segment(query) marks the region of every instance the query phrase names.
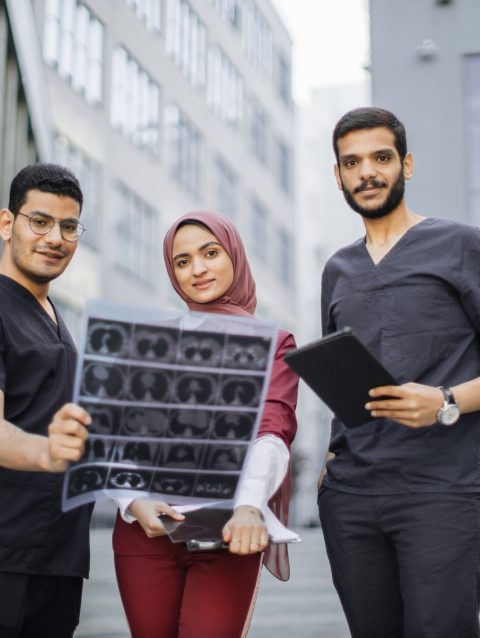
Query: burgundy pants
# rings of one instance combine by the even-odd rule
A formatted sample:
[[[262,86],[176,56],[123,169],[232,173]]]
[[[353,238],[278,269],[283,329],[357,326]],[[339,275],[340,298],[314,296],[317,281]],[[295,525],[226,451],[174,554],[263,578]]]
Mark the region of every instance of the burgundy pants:
[[[138,523],[128,524],[118,515],[113,535],[116,573],[121,596],[133,638],[241,638],[249,622],[255,598],[262,557],[260,553],[241,557],[233,555],[224,550],[188,552],[182,543],[172,543],[168,537],[148,538]]]

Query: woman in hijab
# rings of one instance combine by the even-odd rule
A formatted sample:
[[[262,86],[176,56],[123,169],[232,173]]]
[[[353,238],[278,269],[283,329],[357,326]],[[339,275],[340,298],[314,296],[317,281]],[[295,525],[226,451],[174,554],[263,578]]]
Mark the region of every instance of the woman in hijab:
[[[146,499],[122,500],[114,531],[113,541],[118,584],[133,638],[240,638],[246,635],[252,612],[262,563],[282,581],[289,578],[287,545],[268,545],[267,522],[276,516],[283,524],[287,523],[290,488],[289,449],[296,432],[295,412],[298,380],[284,362],[284,354],[296,346],[292,335],[279,329],[271,378],[259,432],[237,493],[233,515],[223,529],[223,537],[228,546],[225,550],[190,552],[180,543],[171,543],[159,518],[160,513],[180,521],[184,517],[165,503]],[[213,212],[194,212],[179,218],[168,231],[164,240],[164,258],[171,284],[190,310],[252,317],[256,306],[255,285],[239,233],[228,218]]]

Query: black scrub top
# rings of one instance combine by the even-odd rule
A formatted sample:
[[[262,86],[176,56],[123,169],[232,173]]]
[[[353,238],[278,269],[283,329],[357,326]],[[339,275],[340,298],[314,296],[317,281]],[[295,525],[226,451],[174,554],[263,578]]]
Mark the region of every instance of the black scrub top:
[[[55,309],[58,325],[55,324],[32,294],[27,289],[8,277],[0,275],[0,388],[5,394],[5,419],[28,432],[45,435],[54,413],[65,403],[71,401],[76,358],[75,346],[63,321]],[[63,474],[16,471],[0,468],[0,570],[4,572],[87,577],[89,568],[89,522],[92,507],[85,506],[64,514],[61,509]]]
[[[412,381],[433,386],[453,386],[480,376],[480,230],[445,220],[427,218],[408,230],[376,266],[368,253],[364,238],[339,251],[326,263],[322,283],[322,317],[324,335],[348,325],[400,384]],[[383,418],[377,418],[359,427],[348,429],[337,419],[333,419],[330,449],[337,457],[329,463],[324,483],[328,487],[352,493],[380,495],[413,492],[480,492],[480,411],[462,415],[454,426],[437,424],[430,427],[412,429]]]

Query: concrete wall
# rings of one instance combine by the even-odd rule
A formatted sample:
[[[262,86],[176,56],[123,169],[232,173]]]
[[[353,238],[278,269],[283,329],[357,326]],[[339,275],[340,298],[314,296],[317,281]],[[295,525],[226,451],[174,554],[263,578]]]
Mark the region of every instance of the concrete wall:
[[[480,53],[480,2],[476,0],[453,0],[443,4],[433,0],[370,0],[372,97],[374,104],[394,111],[406,126],[409,145],[416,161],[415,174],[407,188],[408,202],[418,214],[470,221],[468,209],[468,138],[466,140],[464,55]]]

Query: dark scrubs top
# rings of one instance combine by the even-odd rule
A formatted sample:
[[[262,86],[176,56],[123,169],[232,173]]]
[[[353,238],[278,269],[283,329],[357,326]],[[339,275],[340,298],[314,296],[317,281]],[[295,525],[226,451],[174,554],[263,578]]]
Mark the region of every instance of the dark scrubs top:
[[[0,388],[5,394],[5,419],[28,432],[45,435],[54,413],[65,403],[71,400],[76,359],[75,346],[62,319],[56,310],[57,326],[29,291],[10,278],[0,275]],[[14,471],[0,468],[0,570],[4,572],[87,577],[89,567],[89,523],[91,508],[81,507],[65,514],[61,513],[62,474]]]
[[[412,381],[433,386],[453,386],[480,376],[480,230],[448,221],[428,218],[408,230],[376,266],[368,252],[363,238],[339,251],[328,261],[324,271],[322,287],[322,316],[324,334],[349,325],[358,337],[384,365],[400,384]],[[380,417],[354,429],[347,429],[337,419],[333,419],[330,451],[338,456],[329,463],[324,485],[338,490],[362,494],[396,494],[410,492],[480,492],[480,412],[463,414],[454,426],[444,426],[438,423],[430,427],[412,429]]]

